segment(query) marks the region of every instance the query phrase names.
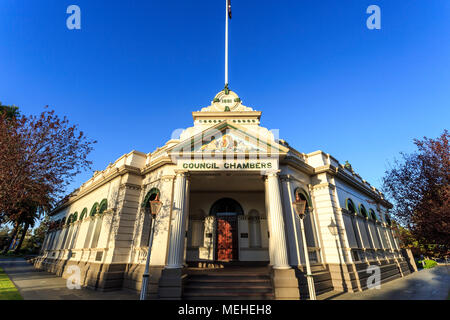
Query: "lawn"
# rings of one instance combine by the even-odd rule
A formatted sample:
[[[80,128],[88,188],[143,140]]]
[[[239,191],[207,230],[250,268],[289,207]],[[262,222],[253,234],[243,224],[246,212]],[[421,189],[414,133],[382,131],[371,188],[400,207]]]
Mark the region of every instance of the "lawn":
[[[22,296],[20,294],[12,282],[2,268],[0,268],[0,300],[23,300]]]

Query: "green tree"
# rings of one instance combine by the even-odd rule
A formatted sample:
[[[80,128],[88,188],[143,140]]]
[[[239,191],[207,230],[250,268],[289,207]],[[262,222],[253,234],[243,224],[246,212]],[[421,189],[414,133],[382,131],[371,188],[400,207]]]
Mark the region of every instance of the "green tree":
[[[3,105],[1,101],[0,104],[0,113],[2,113],[6,115],[6,117],[10,119],[15,118],[19,116],[19,111],[17,106],[11,106]]]
[[[383,181],[383,188],[385,192],[394,202],[393,215],[410,231],[410,238],[415,240],[424,250],[438,254],[445,254],[450,246],[450,150],[449,141],[450,135],[446,129],[443,134],[435,140],[424,137],[422,141],[415,138],[414,143],[417,147],[417,151],[411,154],[402,154],[402,161],[396,161],[393,167],[387,171]]]

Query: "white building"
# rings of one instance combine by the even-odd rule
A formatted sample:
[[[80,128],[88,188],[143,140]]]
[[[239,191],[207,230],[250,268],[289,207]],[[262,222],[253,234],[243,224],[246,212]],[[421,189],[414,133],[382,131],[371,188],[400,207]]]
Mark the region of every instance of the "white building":
[[[379,191],[353,171],[350,165],[343,165],[330,155],[321,151],[306,154],[296,150],[285,141],[275,138],[272,132],[260,125],[261,112],[245,107],[237,95],[226,88],[217,94],[210,106],[193,113],[194,126],[183,131],[178,140],[171,140],[150,154],[133,151],[121,157],[102,171],[96,173],[52,213],[53,226],[47,237],[35,266],[68,277],[67,266],[74,265],[80,266],[83,285],[102,290],[129,288],[140,290],[148,248],[150,229],[149,201],[159,198],[163,205],[156,218],[150,264],[150,297],[163,299],[194,298],[255,298],[297,299],[309,296],[306,279],[306,250],[317,295],[330,291],[358,291],[367,288],[368,265],[380,266],[382,281],[387,281],[409,273],[408,264],[401,254],[397,239],[388,217],[388,209],[392,207]],[[307,201],[303,234],[300,220],[292,205],[297,197]]]

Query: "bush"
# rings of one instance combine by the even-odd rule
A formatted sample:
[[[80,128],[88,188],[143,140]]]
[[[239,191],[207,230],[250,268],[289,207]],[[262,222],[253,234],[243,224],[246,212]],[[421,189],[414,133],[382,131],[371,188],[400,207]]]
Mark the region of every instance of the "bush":
[[[437,262],[433,260],[424,260],[425,264],[425,267],[423,268],[427,269],[435,267],[437,264]]]
[[[418,268],[422,268],[427,269],[435,267],[437,264],[437,262],[433,260],[417,260],[416,263],[418,267]]]

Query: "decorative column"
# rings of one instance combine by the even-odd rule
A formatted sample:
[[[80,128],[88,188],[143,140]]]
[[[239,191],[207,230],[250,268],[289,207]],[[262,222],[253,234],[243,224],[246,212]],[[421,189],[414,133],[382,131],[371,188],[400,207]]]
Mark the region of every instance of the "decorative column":
[[[298,284],[299,283],[294,270],[289,266],[284,218],[281,194],[279,184],[278,171],[266,172],[267,179],[266,186],[266,194],[268,198],[268,211],[270,215],[269,224],[270,239],[269,243],[271,255],[272,277],[276,299],[286,299],[290,300],[299,299],[300,295]]]
[[[158,295],[160,299],[166,299],[173,300],[182,298],[183,276],[183,269],[184,253],[186,229],[187,210],[189,193],[189,185],[187,182],[187,177],[188,173],[184,171],[176,171],[176,178],[173,192],[172,217],[170,224],[169,246],[167,263],[166,267],[162,271],[159,281]]]
[[[173,212],[173,220],[171,221],[170,240],[167,269],[175,269],[182,268],[184,252],[186,221],[186,212],[185,208],[186,204],[186,176],[185,172],[177,172],[174,191]]]
[[[301,266],[301,262],[300,245],[302,243],[298,234],[299,221],[296,217],[295,209],[294,211],[292,204],[294,200],[292,196],[292,188],[293,190],[291,179],[289,176],[280,176],[282,187],[282,192],[284,200],[285,208],[285,218],[286,234],[288,242],[289,251],[290,263],[291,265],[299,267]]]
[[[272,238],[273,240],[272,233],[270,228],[271,222],[270,224],[271,218],[269,200],[268,184],[267,177],[264,177],[265,197],[265,204],[267,220],[268,228],[268,233],[269,253],[269,264],[272,268],[274,260],[274,253],[273,251],[274,247],[272,244]]]
[[[290,267],[288,262],[287,247],[285,232],[285,228],[280,190],[279,183],[278,172],[271,172],[267,174],[267,189],[269,200],[269,204],[270,220],[269,224],[270,236],[273,240],[269,242],[273,247],[273,269],[289,269]]]

